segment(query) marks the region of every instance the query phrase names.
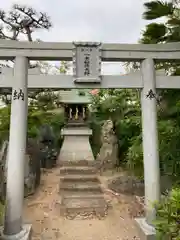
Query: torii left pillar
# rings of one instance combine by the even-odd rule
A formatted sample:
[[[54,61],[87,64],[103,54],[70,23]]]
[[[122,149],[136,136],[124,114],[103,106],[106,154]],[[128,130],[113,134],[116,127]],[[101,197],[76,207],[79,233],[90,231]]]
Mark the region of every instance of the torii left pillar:
[[[19,239],[28,240],[30,239],[31,225],[29,224],[23,224],[22,219],[23,211],[24,189],[24,178],[25,160],[26,142],[27,124],[28,102],[27,92],[28,74],[28,59],[24,57],[19,56],[15,58],[14,75],[14,83],[12,91],[11,113],[10,124],[10,129],[9,144],[8,155],[7,162],[8,160],[7,179],[6,200],[5,215],[4,228],[3,233],[1,239],[8,240],[12,240]]]

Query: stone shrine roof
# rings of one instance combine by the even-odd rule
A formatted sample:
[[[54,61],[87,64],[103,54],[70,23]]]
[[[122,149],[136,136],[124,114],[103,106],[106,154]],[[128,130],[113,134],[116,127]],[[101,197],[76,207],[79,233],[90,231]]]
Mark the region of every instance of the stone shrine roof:
[[[91,94],[89,93],[90,91],[89,89],[83,90],[71,89],[73,90],[66,91],[62,90],[58,93],[60,93],[60,100],[62,103],[83,104],[87,104],[91,103]]]

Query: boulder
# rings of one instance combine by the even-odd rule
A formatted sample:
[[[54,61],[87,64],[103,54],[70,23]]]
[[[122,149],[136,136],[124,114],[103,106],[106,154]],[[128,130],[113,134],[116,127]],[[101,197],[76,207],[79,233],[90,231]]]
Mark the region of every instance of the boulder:
[[[36,140],[32,139],[28,139],[27,142],[26,152],[25,159],[25,173],[24,177],[25,197],[26,197],[31,194],[33,194],[40,183],[41,171],[41,160],[40,162],[41,156],[41,152]],[[5,201],[6,189],[7,161],[8,145],[8,141],[5,141],[2,146],[0,156],[0,201],[3,202]]]
[[[108,184],[108,188],[117,193],[126,194],[141,196],[144,196],[144,181],[139,179],[134,176],[123,175],[118,177],[117,177],[112,180],[109,180]]]
[[[101,139],[101,144],[102,142],[101,148],[96,160],[101,163],[99,165],[101,171],[113,169],[116,165],[118,161],[118,143],[117,138],[114,132],[114,128],[113,123],[111,120],[106,120],[102,128]]]
[[[45,125],[42,125],[39,131],[39,141],[43,143],[44,142],[49,142],[54,143],[55,141],[55,135],[53,131],[52,127],[47,124],[43,124]]]
[[[142,179],[138,179],[137,177],[128,175],[123,175],[114,178],[108,181],[108,188],[117,193],[127,194],[139,196],[144,196],[145,192],[144,191],[145,186],[144,185],[144,180]],[[167,195],[172,189],[173,183],[172,185],[172,180],[170,176],[165,175],[160,177],[160,187],[161,195]]]
[[[29,194],[33,194],[38,186],[40,185],[41,171],[41,154],[40,147],[37,142],[36,140],[28,138],[30,139],[27,140],[26,155],[26,161],[25,168],[26,166],[25,173],[25,196],[28,196]]]
[[[41,146],[41,153],[42,151],[41,160],[41,164],[42,168],[51,168],[55,166],[56,165],[57,155],[58,155],[56,147],[56,141],[55,135],[53,131],[52,127],[46,124],[44,124],[41,128],[39,132],[39,138],[38,136],[39,142],[39,143]]]

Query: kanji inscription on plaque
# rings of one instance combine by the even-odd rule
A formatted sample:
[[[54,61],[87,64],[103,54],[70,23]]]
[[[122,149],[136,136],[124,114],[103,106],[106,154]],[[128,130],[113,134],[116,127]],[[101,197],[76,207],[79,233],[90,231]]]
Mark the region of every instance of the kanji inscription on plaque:
[[[100,82],[101,68],[101,58],[100,45],[102,44],[94,43],[74,43],[73,60],[73,69],[74,81],[77,82]]]

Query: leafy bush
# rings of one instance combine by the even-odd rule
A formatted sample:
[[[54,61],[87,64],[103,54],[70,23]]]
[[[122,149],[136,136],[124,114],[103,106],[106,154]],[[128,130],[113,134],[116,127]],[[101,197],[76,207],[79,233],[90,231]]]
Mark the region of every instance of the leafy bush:
[[[9,134],[9,130],[10,116],[10,105],[7,105],[9,106],[0,109],[0,146],[4,140],[8,138]]]
[[[123,164],[125,166],[126,164],[129,168],[131,164],[134,164],[134,161],[130,164],[129,160],[132,159],[133,161],[134,156],[131,157],[130,152],[132,152],[131,146],[135,143],[136,139],[139,135],[141,131],[140,126],[140,116],[136,115],[138,116],[126,117],[121,119],[115,122],[115,132],[118,139],[119,151],[119,164]],[[128,165],[127,164],[127,162],[129,162]],[[135,144],[136,146],[138,145],[136,144]],[[138,149],[135,150],[138,151]]]
[[[157,239],[162,240],[180,240],[180,188],[176,188],[171,191],[171,192],[168,197],[164,197],[160,203],[156,206],[157,210],[157,218],[154,222],[157,234]]]
[[[52,126],[57,138],[59,138],[61,129],[64,125],[64,115],[61,111],[61,113],[50,112],[41,110],[34,109],[30,107],[29,106],[28,113],[28,137],[32,138],[36,138],[38,135],[40,126],[46,123]],[[1,144],[3,140],[8,138],[9,136],[10,116],[10,105],[7,105],[9,106],[0,109],[0,144]]]
[[[91,127],[94,129],[101,125],[104,120],[111,119],[114,121],[115,132],[118,139],[119,151],[119,164],[122,164],[135,173],[138,177],[143,178],[144,173],[143,166],[142,132],[141,127],[141,112],[138,92],[125,90],[100,90],[100,92],[92,98],[92,106],[93,112],[91,121],[92,121]],[[160,92],[163,98],[162,106],[158,106],[158,120],[159,142],[160,166],[161,174],[170,176],[173,178],[174,182],[179,181],[180,171],[180,110],[179,91],[173,91],[168,90]],[[93,131],[96,136],[91,138],[93,148],[96,153],[100,145],[97,135],[99,134],[97,130]]]
[[[2,205],[1,201],[0,204],[0,227],[3,223],[4,213],[4,205]]]

